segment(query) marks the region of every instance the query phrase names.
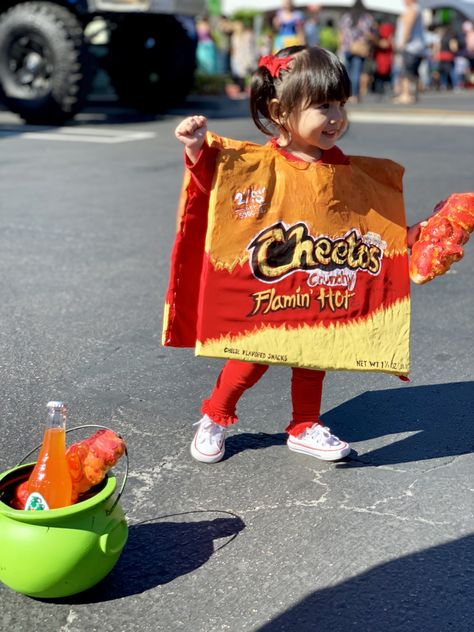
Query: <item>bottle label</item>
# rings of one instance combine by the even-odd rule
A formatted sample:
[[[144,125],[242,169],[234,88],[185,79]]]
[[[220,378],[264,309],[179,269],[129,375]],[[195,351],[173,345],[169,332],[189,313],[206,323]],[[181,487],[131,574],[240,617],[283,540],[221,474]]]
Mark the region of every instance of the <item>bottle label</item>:
[[[25,510],[28,511],[49,510],[49,507],[42,495],[37,492],[34,492],[29,495],[25,505]]]

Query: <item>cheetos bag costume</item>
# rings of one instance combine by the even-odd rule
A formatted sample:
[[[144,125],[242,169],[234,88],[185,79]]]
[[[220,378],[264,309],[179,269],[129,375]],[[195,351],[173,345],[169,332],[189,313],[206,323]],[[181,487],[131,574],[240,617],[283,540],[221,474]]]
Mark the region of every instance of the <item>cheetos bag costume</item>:
[[[170,282],[164,312],[163,344],[171,346],[194,346],[197,355],[326,370],[381,371],[406,376],[409,371],[409,340],[410,306],[406,226],[402,190],[403,167],[389,160],[356,156],[348,157],[347,164],[312,163],[287,160],[271,142],[263,146],[218,137],[208,132],[207,144],[218,149],[215,172],[210,196],[190,194],[190,173],[186,173],[181,197],[177,236],[172,256]]]

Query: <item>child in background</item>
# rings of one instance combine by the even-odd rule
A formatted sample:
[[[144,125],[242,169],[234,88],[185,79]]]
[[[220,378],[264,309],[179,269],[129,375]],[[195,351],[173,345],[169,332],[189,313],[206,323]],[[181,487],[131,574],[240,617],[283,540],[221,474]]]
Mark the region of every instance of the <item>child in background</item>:
[[[254,122],[260,131],[272,136],[268,149],[270,158],[275,154],[297,168],[305,169],[305,163],[323,163],[327,165],[347,165],[351,162],[336,145],[347,126],[345,104],[351,94],[350,80],[343,65],[335,55],[323,49],[294,46],[262,59],[259,68],[254,75],[251,90],[251,109]],[[225,364],[209,398],[203,401],[202,408],[203,417],[197,424],[197,430],[191,445],[191,454],[196,460],[206,463],[218,462],[224,457],[226,428],[237,421],[236,407],[240,397],[262,377],[269,367],[265,364],[229,359]],[[291,395],[293,412],[292,419],[286,428],[288,435],[287,445],[290,450],[328,461],[336,461],[348,455],[351,449],[348,443],[340,439],[321,423],[320,412],[324,371],[292,366]],[[186,166],[191,174],[188,196],[207,196],[212,187],[217,151],[206,142],[207,122],[205,116],[192,116],[183,120],[176,128],[175,135],[185,148]],[[413,244],[419,231],[418,225],[409,230],[408,242]],[[339,222],[340,218],[334,216],[334,221]]]
[[[339,37],[336,29],[334,25],[334,19],[327,19],[326,23],[321,27],[320,32],[320,46],[325,49],[331,51],[329,52],[337,53],[338,48],[339,44]]]
[[[304,43],[305,39],[304,28],[304,16],[302,12],[294,8],[292,0],[282,0],[282,8],[278,10],[273,19],[273,26],[275,30],[274,47],[275,51],[288,47]]]
[[[379,27],[379,38],[374,50],[375,71],[374,78],[374,92],[378,95],[383,96],[387,85],[390,86],[391,82],[393,55],[393,38],[395,29],[393,25],[389,23],[382,23]]]
[[[218,70],[218,50],[212,34],[211,26],[207,17],[205,16],[197,21],[196,27],[198,38],[196,53],[197,70],[204,75],[215,75]]]
[[[254,31],[250,25],[238,20],[234,22],[234,29],[231,39],[231,70],[232,78],[239,87],[241,95],[246,96],[246,90],[247,80],[255,70],[258,61],[257,48]]]

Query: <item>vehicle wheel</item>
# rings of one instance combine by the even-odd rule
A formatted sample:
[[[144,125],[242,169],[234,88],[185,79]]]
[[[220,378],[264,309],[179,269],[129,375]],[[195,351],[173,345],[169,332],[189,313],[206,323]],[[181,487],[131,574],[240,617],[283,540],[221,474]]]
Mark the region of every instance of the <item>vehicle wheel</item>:
[[[76,17],[65,8],[48,2],[26,2],[13,7],[0,18],[0,84],[2,88],[2,97],[9,109],[18,114],[27,122],[41,124],[57,124],[73,117],[83,105],[93,77],[93,61],[85,43],[82,26]]]
[[[122,22],[118,23],[112,31],[106,66],[113,86],[122,103],[145,112],[154,113],[160,112],[182,101],[192,88],[194,79],[196,42],[179,20],[171,16],[130,16]]]

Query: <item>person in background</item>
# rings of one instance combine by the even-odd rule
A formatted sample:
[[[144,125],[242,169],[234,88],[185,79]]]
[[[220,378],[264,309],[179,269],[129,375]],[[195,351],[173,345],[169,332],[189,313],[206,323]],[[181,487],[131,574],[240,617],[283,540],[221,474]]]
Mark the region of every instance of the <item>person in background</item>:
[[[198,41],[196,53],[197,70],[204,75],[215,75],[218,71],[218,51],[212,33],[210,24],[206,15],[197,20],[196,30],[197,28]]]
[[[401,57],[401,66],[399,88],[399,94],[393,99],[394,103],[403,104],[408,104],[413,103],[418,100],[419,87],[418,83],[419,77],[419,67],[426,53],[426,45],[421,10],[416,0],[404,0],[405,10],[398,19],[395,37],[395,46],[397,51]]]
[[[454,71],[458,82],[457,89],[466,88],[471,84],[471,73],[474,68],[474,27],[471,21],[464,21],[458,38],[459,46],[459,50],[455,57],[455,66]]]
[[[462,26],[463,40],[463,56],[468,60],[470,73],[474,73],[474,26],[473,22],[468,20],[468,21],[463,22]]]
[[[320,45],[320,11],[321,9],[319,5],[308,5],[306,19],[304,23],[304,30],[306,45],[311,47]]]
[[[419,77],[420,89],[423,91],[433,88],[434,84],[438,85],[439,79],[439,75],[436,62],[435,62],[434,57],[435,51],[438,47],[440,38],[435,24],[430,24],[423,35],[425,36],[426,54],[419,67]]]
[[[265,29],[261,34],[258,40],[257,45],[258,58],[263,57],[271,54],[273,50],[273,40],[274,36],[273,31]]]
[[[219,58],[219,73],[226,75],[230,74],[231,70],[230,62],[231,56],[230,52],[231,44],[231,40],[233,29],[233,21],[224,15],[221,15],[218,20],[215,34],[217,39],[218,52]]]
[[[356,103],[360,102],[361,92],[361,76],[364,66],[364,62],[368,59],[371,54],[373,45],[377,38],[377,26],[373,17],[366,10],[361,0],[356,0],[352,9],[342,15],[339,22],[340,40],[340,55],[346,65],[351,81],[353,94],[349,102]]]
[[[320,46],[334,53],[336,53],[338,49],[339,39],[338,33],[335,27],[333,19],[327,19],[327,20],[320,30]]]
[[[286,47],[304,44],[305,39],[304,28],[304,16],[302,12],[294,9],[292,0],[282,0],[282,8],[276,14],[273,19],[273,24],[276,34],[274,40],[274,49],[279,50]]]
[[[374,83],[374,92],[381,98],[385,93],[387,85],[390,86],[391,82],[393,55],[393,44],[394,26],[390,23],[382,23],[379,27],[379,37],[376,45],[374,49],[374,60],[375,64]]]
[[[440,28],[440,38],[434,52],[435,61],[436,61],[439,74],[439,89],[446,90],[449,88],[455,89],[459,87],[459,81],[455,71],[455,58],[458,53],[460,48],[459,43],[453,28],[450,24]]]
[[[454,65],[454,54],[452,38],[452,31],[450,27],[444,25],[439,28],[439,39],[434,51],[434,58],[439,75],[439,84],[438,86],[440,90],[446,90],[450,87],[452,87],[452,76]]]
[[[455,79],[455,83],[454,90],[458,92],[465,88],[468,82],[469,71],[470,67],[469,60],[462,54],[460,53],[455,56],[454,64],[453,75]]]
[[[238,98],[242,98],[247,96],[246,92],[247,80],[257,67],[257,49],[255,35],[252,26],[238,19],[234,24],[234,27],[231,39],[231,72],[233,79],[240,89],[240,94],[234,96]]]

